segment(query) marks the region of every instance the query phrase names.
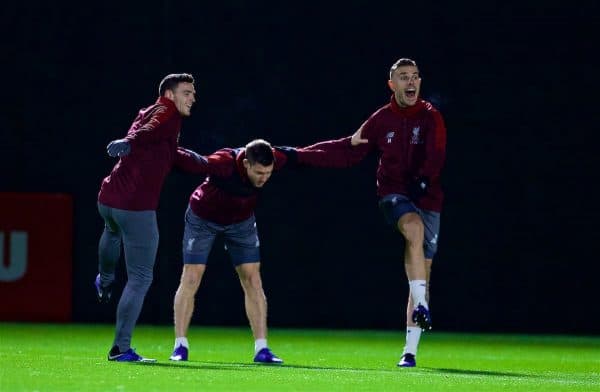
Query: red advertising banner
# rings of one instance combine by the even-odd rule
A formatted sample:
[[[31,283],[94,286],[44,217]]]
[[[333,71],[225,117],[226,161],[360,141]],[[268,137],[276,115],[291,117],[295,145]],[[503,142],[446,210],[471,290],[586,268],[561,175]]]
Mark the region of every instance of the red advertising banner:
[[[71,195],[62,194],[37,193],[0,193],[0,321],[33,321],[66,322],[71,320],[72,300],[72,232],[73,210]]]

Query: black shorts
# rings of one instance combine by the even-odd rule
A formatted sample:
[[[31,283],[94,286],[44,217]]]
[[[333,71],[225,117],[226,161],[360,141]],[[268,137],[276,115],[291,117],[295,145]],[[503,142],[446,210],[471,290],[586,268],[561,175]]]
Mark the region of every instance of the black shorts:
[[[218,234],[222,234],[224,237],[225,248],[228,252],[234,266],[245,263],[260,262],[260,245],[254,216],[244,221],[227,225],[221,225],[204,219],[194,214],[188,206],[185,217],[185,224],[183,242],[183,260],[184,264],[206,264],[213,244],[215,239]]]
[[[425,230],[424,237],[424,251],[426,259],[432,259],[437,251],[438,238],[440,226],[440,213],[432,211],[419,209],[407,196],[399,194],[389,194],[380,199],[379,206],[387,223],[397,229],[397,223],[401,216],[410,212],[416,212],[421,218],[423,222]]]

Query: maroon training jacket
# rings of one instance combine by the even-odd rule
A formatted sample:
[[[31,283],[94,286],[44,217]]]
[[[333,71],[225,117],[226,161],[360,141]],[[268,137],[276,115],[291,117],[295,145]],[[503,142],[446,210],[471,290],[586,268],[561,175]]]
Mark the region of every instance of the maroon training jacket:
[[[131,150],[128,155],[121,157],[108,176],[103,180],[98,196],[98,201],[107,206],[120,209],[137,211],[157,209],[160,193],[166,176],[174,166],[188,172],[193,171],[200,163],[188,152],[178,146],[178,140],[182,121],[182,117],[172,100],[164,97],[159,97],[155,104],[140,110],[125,138],[130,142]]]
[[[376,151],[380,157],[376,175],[378,196],[382,197],[389,194],[400,194],[407,195],[410,182],[417,177],[424,176],[429,178],[430,184],[427,194],[415,202],[422,209],[439,212],[442,210],[443,194],[441,187],[440,176],[445,159],[446,129],[441,113],[426,101],[420,100],[413,106],[406,108],[399,107],[392,95],[390,102],[373,113],[361,127],[361,136],[370,142],[352,148],[350,141],[351,137],[336,140],[321,142],[305,148],[305,150],[318,150],[322,156],[327,156],[341,167],[358,163],[370,152]],[[299,162],[303,162],[309,155],[299,155]]]

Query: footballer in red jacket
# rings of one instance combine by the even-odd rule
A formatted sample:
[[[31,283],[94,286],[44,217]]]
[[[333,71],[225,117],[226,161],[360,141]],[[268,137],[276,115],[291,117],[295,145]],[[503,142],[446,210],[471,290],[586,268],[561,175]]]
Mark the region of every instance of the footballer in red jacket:
[[[387,222],[398,230],[404,238],[406,244],[404,258],[405,268],[409,283],[410,292],[407,309],[407,324],[406,345],[398,367],[416,367],[417,348],[422,330],[431,329],[431,319],[428,303],[431,266],[437,247],[443,196],[440,179],[441,171],[445,160],[446,128],[440,112],[430,103],[420,98],[421,77],[416,62],[410,59],[402,58],[394,63],[390,70],[388,84],[393,93],[389,103],[374,112],[352,137],[318,143],[305,149],[319,151],[333,157],[358,163],[369,153],[376,152],[380,156],[376,174],[379,205]],[[299,163],[309,155],[298,155]]]

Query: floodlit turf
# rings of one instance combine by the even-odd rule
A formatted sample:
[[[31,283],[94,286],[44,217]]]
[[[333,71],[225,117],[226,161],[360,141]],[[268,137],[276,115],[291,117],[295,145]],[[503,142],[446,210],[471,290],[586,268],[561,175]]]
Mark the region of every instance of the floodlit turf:
[[[402,332],[322,330],[299,330],[271,329],[269,343],[274,352],[286,361],[281,367],[252,364],[253,341],[247,328],[192,328],[189,337],[191,346],[190,361],[186,363],[173,363],[168,360],[173,344],[172,327],[139,325],[135,331],[134,345],[142,355],[159,359],[153,364],[107,362],[106,355],[112,340],[113,325],[76,325],[0,323],[0,391],[206,391],[210,390],[241,391],[261,390],[320,391],[507,391],[600,391],[600,337],[546,336],[431,333],[424,333],[418,359],[418,368],[408,369],[395,367],[404,344]]]

